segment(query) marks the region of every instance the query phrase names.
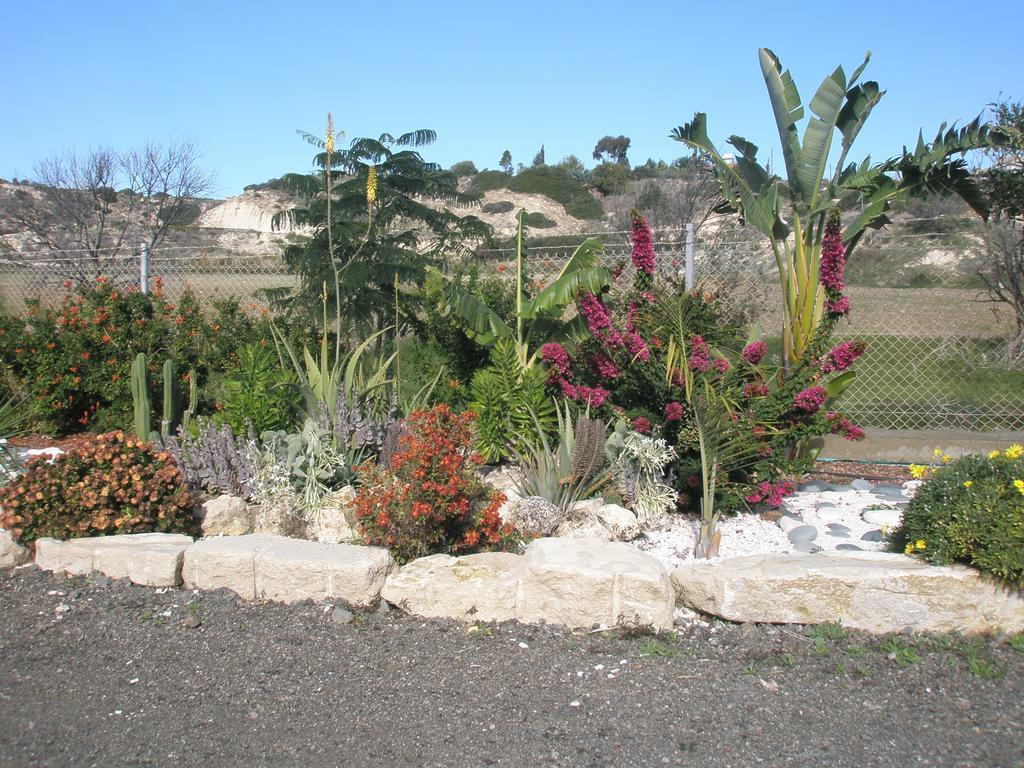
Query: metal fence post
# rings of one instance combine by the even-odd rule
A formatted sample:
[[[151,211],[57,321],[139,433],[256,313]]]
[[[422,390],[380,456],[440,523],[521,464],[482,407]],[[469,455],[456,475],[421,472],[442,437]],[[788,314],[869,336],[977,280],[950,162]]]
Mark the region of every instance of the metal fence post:
[[[149,290],[149,247],[147,243],[140,244],[140,290],[142,294],[148,294]]]
[[[694,285],[694,248],[695,232],[693,223],[687,223],[685,230],[686,234],[685,247],[685,273],[684,277],[685,281],[685,285],[687,289],[692,289]]]

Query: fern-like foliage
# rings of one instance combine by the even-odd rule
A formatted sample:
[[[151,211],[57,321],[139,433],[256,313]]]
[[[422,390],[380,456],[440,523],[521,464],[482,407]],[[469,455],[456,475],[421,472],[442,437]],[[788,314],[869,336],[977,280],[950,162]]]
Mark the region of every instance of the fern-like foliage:
[[[472,402],[469,407],[477,414],[476,438],[475,449],[491,464],[513,456],[515,451],[521,451],[538,442],[539,433],[549,434],[555,426],[555,405],[545,390],[545,375],[538,365],[524,368],[517,355],[515,345],[511,339],[499,339],[491,351],[489,366],[476,372],[471,382]]]

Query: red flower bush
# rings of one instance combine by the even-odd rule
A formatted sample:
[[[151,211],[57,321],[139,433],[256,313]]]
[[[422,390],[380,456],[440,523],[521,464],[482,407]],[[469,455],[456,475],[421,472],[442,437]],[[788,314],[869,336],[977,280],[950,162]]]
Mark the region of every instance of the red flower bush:
[[[27,543],[43,536],[60,538],[148,532],[195,532],[196,524],[192,513],[193,501],[171,456],[119,431],[86,438],[71,452],[58,456],[51,462],[46,455],[31,459],[25,471],[0,488],[0,527],[10,530],[15,538]]]
[[[439,405],[428,411],[415,411],[406,419],[406,429],[399,438],[398,451],[390,457],[390,469],[380,465],[366,464],[358,468],[362,485],[353,504],[354,513],[366,544],[387,547],[400,563],[440,551],[455,554],[508,548],[518,542],[513,528],[501,522],[498,512],[506,497],[484,487],[473,469],[483,463],[481,457],[471,451],[474,415],[468,412],[457,414],[446,405]]]

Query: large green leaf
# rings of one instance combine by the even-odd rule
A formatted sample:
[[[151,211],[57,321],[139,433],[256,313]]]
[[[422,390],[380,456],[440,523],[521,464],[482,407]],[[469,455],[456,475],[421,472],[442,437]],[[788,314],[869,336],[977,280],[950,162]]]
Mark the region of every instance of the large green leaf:
[[[522,317],[531,320],[543,313],[556,312],[560,314],[562,310],[575,300],[579,293],[584,292],[599,294],[609,286],[612,280],[610,272],[602,267],[590,267],[563,274],[537,294],[536,298],[523,302]]]
[[[778,240],[786,237],[788,230],[778,217],[778,193],[777,184],[769,183],[757,191],[753,189],[737,167],[727,162],[712,144],[707,133],[707,115],[698,111],[691,122],[672,130],[670,137],[699,152],[714,164],[720,183],[720,190],[732,207],[742,212],[746,221],[768,237]],[[750,152],[756,153],[756,146],[739,137],[732,137],[731,141],[741,151],[741,155],[753,162],[753,156]]]
[[[439,309],[444,315],[453,314],[461,320],[467,335],[482,345],[489,346],[498,338],[507,338],[513,336],[513,329],[482,301],[471,293],[447,282],[436,268],[430,268],[425,286],[427,294],[437,299]]]
[[[811,101],[809,106],[814,116],[809,121],[805,129],[797,175],[809,213],[813,214],[818,206],[818,197],[825,172],[837,119],[843,105],[846,89],[846,78],[842,67],[837,67],[832,74],[824,79]]]
[[[869,81],[852,87],[846,92],[846,100],[836,120],[836,126],[842,135],[841,146],[841,153],[837,162],[837,170],[841,170],[852,145],[871,112],[884,95],[885,91],[880,90],[878,83],[873,81]]]
[[[805,116],[798,90],[790,72],[783,70],[777,57],[770,49],[762,48],[759,52],[759,60],[773,110],[781,142],[783,155],[790,184],[790,192],[794,199],[801,198],[805,201],[809,201],[813,190],[807,190],[800,186],[798,170],[801,164],[801,151],[799,134],[796,124]]]

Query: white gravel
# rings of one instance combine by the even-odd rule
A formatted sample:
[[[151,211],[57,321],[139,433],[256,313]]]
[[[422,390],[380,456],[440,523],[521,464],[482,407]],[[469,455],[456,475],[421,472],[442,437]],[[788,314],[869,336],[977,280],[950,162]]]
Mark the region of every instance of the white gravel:
[[[717,527],[721,534],[719,559],[769,553],[783,554],[797,551],[787,532],[799,526],[813,526],[818,533],[810,542],[813,551],[834,551],[842,544],[854,545],[865,551],[885,551],[888,545],[886,538],[889,527],[867,522],[863,519],[864,512],[870,509],[889,509],[894,528],[900,517],[895,498],[871,491],[847,488],[842,490],[801,491],[786,498],[782,510],[784,515],[778,523],[764,519],[758,514],[744,513],[722,519]],[[699,529],[699,519],[693,516],[673,516],[667,529],[648,532],[633,543],[637,548],[659,559],[671,570],[694,559],[694,551]],[[903,485],[903,497],[909,501],[920,482],[911,482]],[[873,531],[882,531],[882,541],[863,540],[863,536]],[[844,530],[833,526],[842,526],[849,530],[843,537]]]

